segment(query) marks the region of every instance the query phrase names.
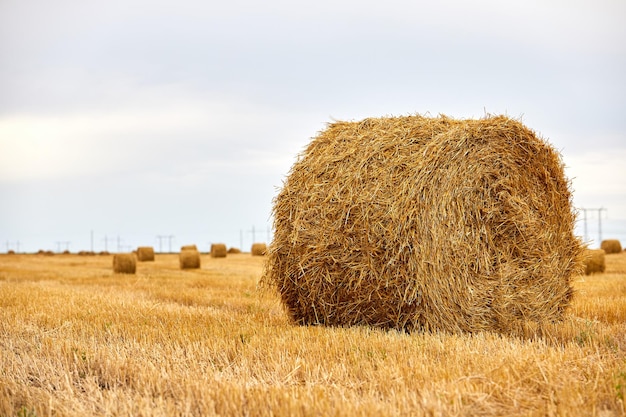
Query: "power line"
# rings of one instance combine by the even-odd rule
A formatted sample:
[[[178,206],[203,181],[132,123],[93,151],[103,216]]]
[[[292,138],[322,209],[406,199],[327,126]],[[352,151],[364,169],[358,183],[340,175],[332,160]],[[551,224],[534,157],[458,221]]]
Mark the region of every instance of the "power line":
[[[584,230],[584,237],[585,241],[588,241],[587,224],[587,211],[591,212],[596,211],[598,212],[598,233],[599,237],[598,240],[598,244],[601,244],[602,240],[602,211],[608,212],[608,209],[601,207],[599,208],[579,208],[583,212]]]
[[[172,253],[172,241],[175,236],[173,235],[157,235],[156,237],[159,241],[159,252],[162,253],[163,253],[162,247],[162,243],[164,239],[167,239],[169,244],[169,253]]]

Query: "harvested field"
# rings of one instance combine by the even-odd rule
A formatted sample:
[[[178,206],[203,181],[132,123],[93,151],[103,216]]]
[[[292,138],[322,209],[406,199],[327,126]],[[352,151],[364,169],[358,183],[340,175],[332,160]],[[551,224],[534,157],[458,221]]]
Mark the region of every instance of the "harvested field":
[[[224,260],[203,256],[201,269],[180,271],[177,254],[159,255],[154,262],[138,263],[135,276],[114,275],[110,257],[0,255],[0,416],[67,416],[187,416],[301,416],[322,415],[345,416],[503,416],[590,415],[615,417],[625,415],[626,377],[626,253],[606,255],[606,273],[573,277],[574,297],[562,324],[525,337],[510,337],[489,331],[469,334],[388,331],[366,326],[346,327],[294,326],[274,295],[256,290],[266,258],[234,253]]]

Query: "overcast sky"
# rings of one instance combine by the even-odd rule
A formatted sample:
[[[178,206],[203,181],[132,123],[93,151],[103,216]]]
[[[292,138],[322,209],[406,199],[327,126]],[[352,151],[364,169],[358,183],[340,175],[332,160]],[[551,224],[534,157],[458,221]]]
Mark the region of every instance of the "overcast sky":
[[[105,250],[127,250],[143,244],[160,247],[156,235],[171,236],[173,249],[194,242],[206,251],[212,241],[248,249],[253,241],[267,241],[272,200],[299,152],[328,122],[390,115],[443,114],[460,119],[502,113],[519,119],[560,150],[572,182],[576,207],[603,208],[603,238],[618,238],[626,245],[626,24],[626,4],[623,0],[439,1],[244,1],[178,1],[0,0],[0,250],[34,251],[44,249],[91,250]],[[588,212],[588,239],[598,239],[597,213]]]

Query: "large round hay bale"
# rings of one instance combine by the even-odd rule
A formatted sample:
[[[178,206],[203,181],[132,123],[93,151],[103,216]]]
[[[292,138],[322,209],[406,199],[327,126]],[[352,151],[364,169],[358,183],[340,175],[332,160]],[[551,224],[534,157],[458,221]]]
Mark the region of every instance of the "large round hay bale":
[[[601,243],[600,249],[604,250],[606,254],[620,253],[622,251],[622,247],[620,241],[616,239],[606,239],[608,240],[603,240]]]
[[[140,262],[150,261],[154,261],[155,259],[155,255],[154,248],[152,247],[145,246],[141,247],[138,247],[136,252],[137,256],[137,260]]]
[[[234,247],[232,247],[228,249],[228,254],[241,254],[241,249]]]
[[[181,269],[196,269],[200,268],[201,261],[200,260],[200,254],[197,250],[191,249],[186,249],[180,251],[179,258],[179,264]]]
[[[113,255],[113,269],[114,273],[132,274],[136,274],[136,258],[135,254],[131,253],[118,253]]]
[[[184,245],[181,247],[181,251],[186,250],[198,250],[196,245],[194,244],[190,244],[188,245]]]
[[[595,273],[601,273],[605,272],[606,267],[605,258],[605,250],[601,249],[589,249],[585,251],[584,256],[585,274],[588,275]]]
[[[552,147],[519,122],[502,116],[473,120],[408,116],[332,123],[310,143],[293,166],[273,205],[275,232],[262,282],[276,287],[289,315],[299,324],[353,325],[361,324],[410,330],[479,331],[483,330],[516,331],[528,321],[538,323],[559,320],[572,300],[571,276],[582,272],[582,243],[573,233],[575,220],[570,191],[559,154]]]
[[[213,258],[222,258],[227,256],[227,247],[225,244],[221,243],[213,243],[212,245],[211,243],[210,256]]]
[[[267,247],[266,243],[262,243],[258,242],[257,243],[253,243],[251,247],[251,252],[252,256],[262,256],[266,255],[267,251]]]

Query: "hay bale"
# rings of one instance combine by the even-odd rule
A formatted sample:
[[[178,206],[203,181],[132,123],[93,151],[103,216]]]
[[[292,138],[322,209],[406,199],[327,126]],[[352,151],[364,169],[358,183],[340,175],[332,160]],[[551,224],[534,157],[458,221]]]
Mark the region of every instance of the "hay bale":
[[[191,244],[189,245],[185,245],[181,247],[181,251],[186,250],[194,250],[198,251],[197,246],[195,244]]]
[[[590,275],[594,273],[604,273],[606,268],[605,257],[605,250],[601,249],[587,249],[584,254],[585,275]]]
[[[155,255],[154,248],[152,247],[142,246],[144,247],[138,247],[136,251],[137,257],[138,262],[153,261],[155,260]]]
[[[213,258],[222,258],[227,256],[227,248],[225,244],[221,243],[215,243],[211,244],[210,252],[210,256]]]
[[[240,254],[241,252],[242,251],[238,248],[232,247],[228,249],[228,254]]]
[[[200,254],[197,250],[191,249],[185,249],[180,251],[179,258],[179,264],[181,269],[196,269],[200,268],[201,263],[200,258]]]
[[[606,240],[602,240],[600,248],[604,250],[606,254],[609,254],[618,253],[622,251],[622,247],[620,241],[616,239],[610,239]]]
[[[262,256],[266,255],[267,251],[267,245],[264,243],[253,243],[251,248],[251,252],[252,256]]]
[[[573,292],[571,278],[583,270],[581,240],[574,236],[575,215],[571,203],[571,194],[560,156],[552,147],[519,122],[502,116],[473,120],[408,116],[332,123],[311,142],[296,161],[273,204],[275,233],[261,284],[276,288],[289,315],[298,324],[367,325],[408,330],[481,331],[516,331],[529,322],[541,323],[559,320],[570,303]]]
[[[136,258],[135,254],[131,253],[118,253],[113,255],[113,269],[114,273],[132,274],[136,274]]]

